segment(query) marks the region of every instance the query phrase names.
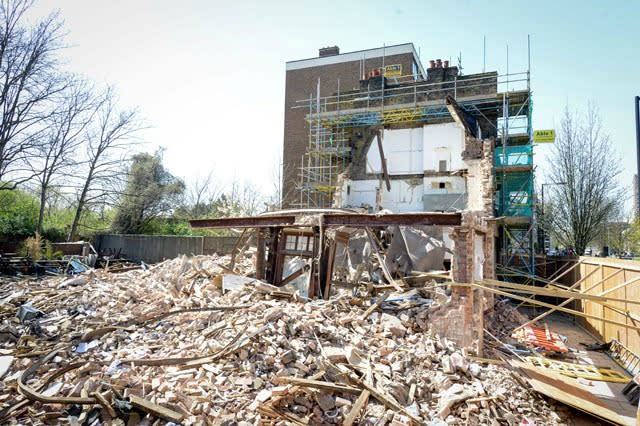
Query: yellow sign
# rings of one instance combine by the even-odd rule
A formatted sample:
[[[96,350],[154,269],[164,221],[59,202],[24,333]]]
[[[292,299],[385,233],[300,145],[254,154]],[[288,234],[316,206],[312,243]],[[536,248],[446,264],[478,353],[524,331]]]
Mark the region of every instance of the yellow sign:
[[[387,77],[398,77],[402,75],[402,64],[395,64],[391,65],[386,65],[385,68],[384,75]]]
[[[533,135],[533,141],[536,143],[554,143],[555,139],[555,131],[551,129],[549,130],[534,130]]]

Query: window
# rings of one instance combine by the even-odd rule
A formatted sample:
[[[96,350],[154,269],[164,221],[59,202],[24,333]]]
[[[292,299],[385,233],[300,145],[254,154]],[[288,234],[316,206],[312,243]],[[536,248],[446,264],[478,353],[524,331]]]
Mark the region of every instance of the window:
[[[304,252],[308,252],[312,250],[313,246],[313,241],[311,236],[307,235],[286,235],[285,246],[285,250],[291,251]]]
[[[296,244],[297,236],[293,235],[287,235],[286,240],[285,249],[288,250],[295,250],[296,248]]]
[[[298,238],[297,247],[296,247],[298,251],[308,251],[309,236],[299,236]]]
[[[439,189],[445,189],[446,187],[446,186],[445,182],[439,182]]]
[[[439,172],[446,172],[447,170],[447,161],[445,160],[440,160],[439,163]]]

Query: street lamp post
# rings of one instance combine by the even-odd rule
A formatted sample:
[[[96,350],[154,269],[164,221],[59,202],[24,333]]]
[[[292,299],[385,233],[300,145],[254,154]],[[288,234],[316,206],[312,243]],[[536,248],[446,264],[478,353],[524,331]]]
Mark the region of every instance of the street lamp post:
[[[543,183],[541,186],[541,195],[542,201],[541,212],[541,216],[542,216],[544,221],[546,222],[546,220],[544,212],[545,203],[544,198],[544,189],[546,185],[565,185],[568,183],[566,182],[551,182],[549,183]],[[546,238],[545,231],[545,227],[546,223],[544,223],[542,229],[542,252],[546,254],[545,242]]]

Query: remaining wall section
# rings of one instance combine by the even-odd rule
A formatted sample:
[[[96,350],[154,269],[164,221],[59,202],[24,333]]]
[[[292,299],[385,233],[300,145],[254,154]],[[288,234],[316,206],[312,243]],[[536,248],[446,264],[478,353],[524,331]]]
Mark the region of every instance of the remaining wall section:
[[[388,173],[392,175],[423,174],[423,127],[388,130],[384,130],[382,143],[387,165]],[[382,173],[381,158],[377,142],[374,138],[367,154],[367,173]]]
[[[423,126],[423,163],[425,171],[451,171],[467,168],[462,159],[461,154],[464,148],[464,132],[459,125],[454,122],[441,124],[427,125]],[[441,161],[446,163],[444,170],[440,167]]]
[[[580,284],[580,290],[588,294],[598,295],[608,291],[607,296],[625,300],[640,301],[640,262],[606,258],[581,257],[580,273],[578,278],[585,277],[593,271],[598,270]],[[584,312],[608,320],[612,320],[625,324],[634,325],[634,318],[640,318],[640,305],[617,301],[608,301],[609,307],[590,301],[584,301],[577,306]],[[581,320],[587,327],[591,331],[607,342],[614,338],[618,340],[624,345],[635,353],[640,355],[640,331],[638,331],[602,321],[593,319]],[[628,312],[633,319],[623,313]],[[640,325],[640,321],[636,321],[636,325]]]

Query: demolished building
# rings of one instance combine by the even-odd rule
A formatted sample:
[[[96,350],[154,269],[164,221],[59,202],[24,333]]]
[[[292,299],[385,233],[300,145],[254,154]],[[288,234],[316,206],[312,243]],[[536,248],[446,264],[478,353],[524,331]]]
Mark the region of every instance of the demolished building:
[[[493,72],[462,75],[460,68],[446,61],[434,60],[424,69],[411,43],[341,54],[338,48],[322,49],[318,58],[288,62],[286,74],[283,191],[285,205],[302,208],[364,208],[374,212],[384,209],[397,213],[467,211],[488,219],[496,218],[495,248],[497,264],[508,268],[515,267],[532,276],[535,272],[535,237],[531,97],[528,72],[503,75]]]
[[[500,77],[495,73],[463,76],[446,62],[433,61],[425,73],[411,44],[341,55],[336,48],[323,49],[313,66],[360,66],[357,90],[322,93],[319,84],[307,107],[291,109],[308,131],[291,205],[295,208],[255,216],[192,220],[192,227],[236,229],[238,236],[231,256],[183,256],[150,266],[89,270],[70,276],[0,278],[0,422],[10,424],[96,424],[349,425],[506,425],[571,424],[573,415],[567,404],[607,422],[632,426],[640,392],[638,345],[640,266],[594,264],[584,259],[560,267],[538,287],[496,280],[507,266],[526,270],[533,255],[532,175],[528,74],[524,91],[499,91]],[[585,319],[606,344],[585,333],[562,337],[555,327],[572,333],[573,319],[548,317],[554,310]],[[507,301],[515,300],[550,309],[530,320]],[[534,299],[537,295],[566,299],[556,305]],[[382,63],[367,72],[369,53]],[[579,273],[565,285],[558,280],[576,269]],[[304,73],[295,75],[307,86],[315,80]],[[306,70],[306,62],[288,66],[289,71]],[[402,69],[412,68],[410,79],[402,81]],[[617,355],[618,366],[600,352]],[[523,120],[526,132],[517,135]]]

